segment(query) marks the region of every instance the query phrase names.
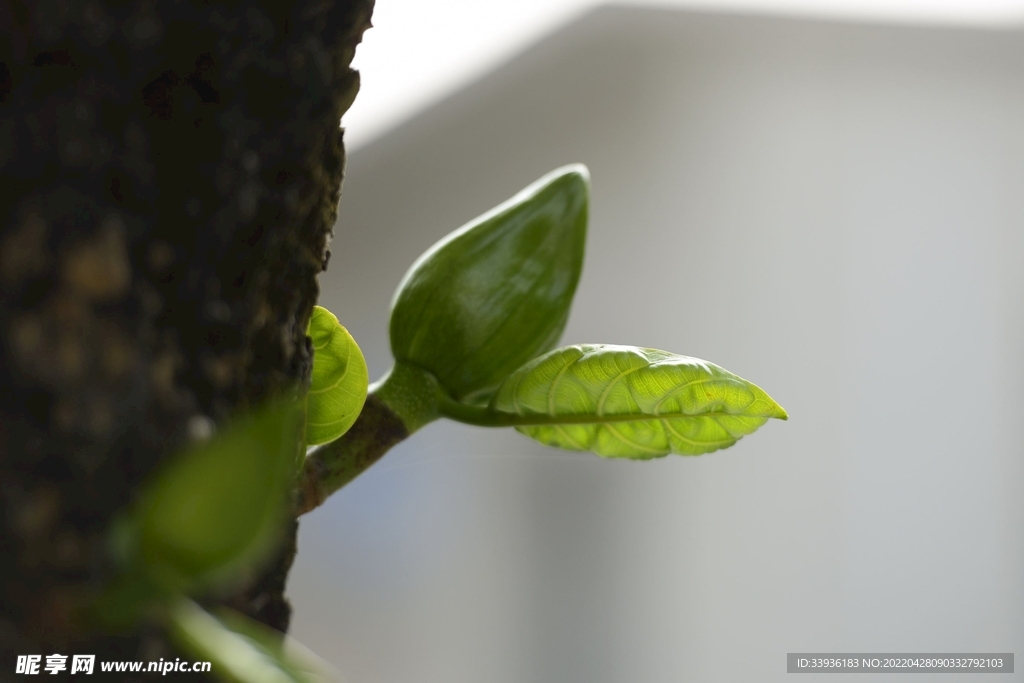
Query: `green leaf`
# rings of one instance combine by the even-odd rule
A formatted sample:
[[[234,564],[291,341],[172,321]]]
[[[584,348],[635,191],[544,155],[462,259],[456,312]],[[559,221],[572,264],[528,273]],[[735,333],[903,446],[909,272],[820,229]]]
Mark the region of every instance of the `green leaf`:
[[[486,400],[507,375],[530,359],[554,347],[564,327],[582,267],[589,199],[589,175],[584,165],[569,165],[547,174],[515,196],[442,239],[415,262],[399,286],[392,307],[390,330],[392,351],[397,361],[409,363],[431,372],[452,397],[466,401]]]
[[[507,378],[492,401],[491,410],[517,416],[520,432],[544,444],[572,450],[589,450],[606,457],[646,459],[672,454],[696,455],[731,446],[743,436],[754,432],[770,418],[788,419],[786,412],[759,387],[711,363],[654,349],[607,345],[580,345],[561,348],[533,361]]]
[[[129,632],[135,624],[155,609],[168,595],[173,594],[173,589],[154,583],[150,576],[141,571],[136,571],[118,577],[108,583],[94,599],[85,605],[83,617],[90,623],[106,631],[115,632]]]
[[[363,356],[354,339],[331,312],[315,305],[308,329],[314,351],[311,385],[307,398],[306,440],[309,445],[327,443],[343,435],[356,420],[366,399],[368,383],[368,370]]]
[[[199,584],[217,583],[231,578],[236,572],[262,560],[282,530],[287,517],[288,498],[295,481],[295,456],[300,434],[300,413],[294,401],[269,406],[239,418],[206,442],[197,445],[170,459],[145,489],[133,522],[122,526],[126,529],[137,528],[137,545],[127,556],[132,569],[140,568],[159,583],[184,590]]]
[[[283,635],[237,613],[225,610],[221,618],[215,617],[190,600],[180,599],[172,604],[169,611],[169,635],[182,650],[190,654],[194,660],[211,662],[211,673],[222,679],[239,683],[313,683],[323,679],[319,674],[325,667],[308,655],[302,659],[284,650]]]

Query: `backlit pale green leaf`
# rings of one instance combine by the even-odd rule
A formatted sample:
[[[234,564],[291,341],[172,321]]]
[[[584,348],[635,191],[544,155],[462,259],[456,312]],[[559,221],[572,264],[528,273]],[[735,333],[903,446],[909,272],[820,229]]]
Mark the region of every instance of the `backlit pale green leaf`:
[[[566,449],[592,451],[602,456],[641,459],[660,457],[670,453],[696,455],[728,447],[765,423],[768,418],[787,419],[786,412],[759,387],[709,362],[653,349],[606,345],[578,345],[557,349],[527,364],[502,383],[490,406],[494,411],[532,418],[544,424],[516,427],[520,432],[542,443]]]
[[[210,439],[171,458],[146,488],[134,517],[137,521],[137,543],[126,553],[129,566],[141,565],[141,569],[157,581],[186,589],[191,585],[228,579],[235,571],[258,562],[271,547],[286,520],[288,496],[295,482],[294,462],[299,436],[299,411],[293,401],[275,404],[244,416],[225,427]]]
[[[314,353],[310,390],[307,396],[306,440],[309,445],[323,444],[336,439],[348,431],[359,415],[366,398],[368,382],[368,370],[363,356],[354,339],[331,312],[315,305],[308,329],[312,342]]]
[[[207,612],[190,600],[178,599],[169,608],[169,633],[179,647],[197,661],[209,661],[211,665],[210,673],[220,679],[237,683],[313,683],[323,680],[319,673],[323,669],[308,657],[300,659],[283,648],[283,636],[237,613],[219,618]]]
[[[396,360],[430,371],[453,398],[463,401],[486,401],[504,378],[527,361],[555,346],[565,325],[582,266],[588,213],[589,177],[586,168],[577,164],[550,172],[507,201],[443,238],[415,262],[401,283],[393,301],[390,325],[391,347]]]

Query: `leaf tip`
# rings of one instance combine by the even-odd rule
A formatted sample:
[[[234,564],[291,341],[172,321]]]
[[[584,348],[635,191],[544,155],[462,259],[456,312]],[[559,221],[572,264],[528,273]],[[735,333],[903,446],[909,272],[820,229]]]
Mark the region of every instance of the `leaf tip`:
[[[591,179],[588,167],[580,163],[574,163],[556,169],[543,177],[534,184],[539,187],[551,187],[568,194],[582,197],[585,205],[588,197]]]
[[[574,176],[586,183],[590,183],[590,172],[588,167],[582,163],[571,163],[557,169],[550,174],[553,175],[561,175]]]

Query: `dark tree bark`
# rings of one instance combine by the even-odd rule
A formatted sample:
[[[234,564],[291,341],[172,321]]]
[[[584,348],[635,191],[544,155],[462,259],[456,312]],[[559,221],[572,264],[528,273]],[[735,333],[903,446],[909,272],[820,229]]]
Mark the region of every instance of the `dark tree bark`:
[[[159,632],[111,636],[84,629],[75,611],[113,575],[104,536],[112,515],[132,500],[133,491],[163,458],[232,415],[284,386],[307,382],[312,355],[304,329],[318,292],[315,276],[326,266],[345,158],[339,121],[359,87],[349,62],[369,21],[373,0],[159,0],[0,0],[0,524],[0,679],[13,675],[16,653],[96,653],[99,659],[153,659],[168,653]],[[282,593],[295,542],[293,535],[271,566],[260,569],[229,603],[281,630],[288,626],[289,608]]]

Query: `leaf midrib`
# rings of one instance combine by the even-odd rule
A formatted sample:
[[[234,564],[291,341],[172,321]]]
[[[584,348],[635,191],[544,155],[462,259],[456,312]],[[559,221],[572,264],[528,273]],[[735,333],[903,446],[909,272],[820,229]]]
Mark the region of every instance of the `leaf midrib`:
[[[528,414],[519,414],[500,411],[493,411],[493,415],[497,417],[506,417],[512,419],[508,424],[512,426],[534,426],[584,424],[597,424],[668,420],[730,417],[758,419],[769,419],[771,415],[754,415],[739,413],[715,412],[698,414],[666,413],[656,415],[640,414],[607,414],[603,415],[585,414],[564,415]]]

